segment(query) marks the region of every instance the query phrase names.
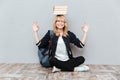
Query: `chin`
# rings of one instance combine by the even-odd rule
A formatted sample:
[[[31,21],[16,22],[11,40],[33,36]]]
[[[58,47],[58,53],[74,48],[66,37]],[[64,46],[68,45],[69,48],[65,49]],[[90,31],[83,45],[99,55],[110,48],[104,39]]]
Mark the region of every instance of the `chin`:
[[[63,26],[61,26],[57,28],[59,28],[60,29],[65,27]]]

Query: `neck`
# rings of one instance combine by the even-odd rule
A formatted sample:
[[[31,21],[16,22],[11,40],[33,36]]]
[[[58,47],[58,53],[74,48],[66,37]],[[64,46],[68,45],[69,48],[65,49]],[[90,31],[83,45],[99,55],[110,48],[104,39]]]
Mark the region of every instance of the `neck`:
[[[63,29],[58,29],[58,32],[61,34],[59,35],[63,35]]]
[[[63,29],[58,29],[57,28],[58,32],[63,33]]]

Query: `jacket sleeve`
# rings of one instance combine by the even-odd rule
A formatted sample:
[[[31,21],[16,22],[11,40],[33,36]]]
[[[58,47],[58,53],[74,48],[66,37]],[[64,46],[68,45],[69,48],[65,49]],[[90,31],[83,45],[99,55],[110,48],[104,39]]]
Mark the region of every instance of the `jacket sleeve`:
[[[72,43],[78,47],[81,48],[85,47],[84,46],[84,44],[77,38],[75,34],[69,31],[68,31],[70,43]]]
[[[48,31],[41,40],[37,43],[35,44],[40,48],[44,48],[49,45],[50,35],[50,31],[48,29]]]

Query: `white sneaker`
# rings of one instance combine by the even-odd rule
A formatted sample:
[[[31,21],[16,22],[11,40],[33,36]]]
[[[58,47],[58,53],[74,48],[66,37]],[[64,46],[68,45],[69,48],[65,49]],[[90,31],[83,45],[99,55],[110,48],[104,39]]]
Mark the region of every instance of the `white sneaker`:
[[[52,70],[53,74],[55,72],[57,72],[62,70],[58,68],[57,69],[54,65]]]
[[[89,69],[89,67],[85,65],[81,65],[76,67],[75,66],[75,71],[81,71],[82,72],[90,70]]]

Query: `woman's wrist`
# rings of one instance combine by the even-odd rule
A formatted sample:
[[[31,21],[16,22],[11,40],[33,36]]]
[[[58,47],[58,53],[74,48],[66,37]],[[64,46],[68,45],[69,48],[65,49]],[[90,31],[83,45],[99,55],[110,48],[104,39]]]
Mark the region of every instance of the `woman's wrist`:
[[[34,33],[38,33],[38,31],[34,31]]]
[[[84,34],[87,34],[89,32],[84,32]]]

